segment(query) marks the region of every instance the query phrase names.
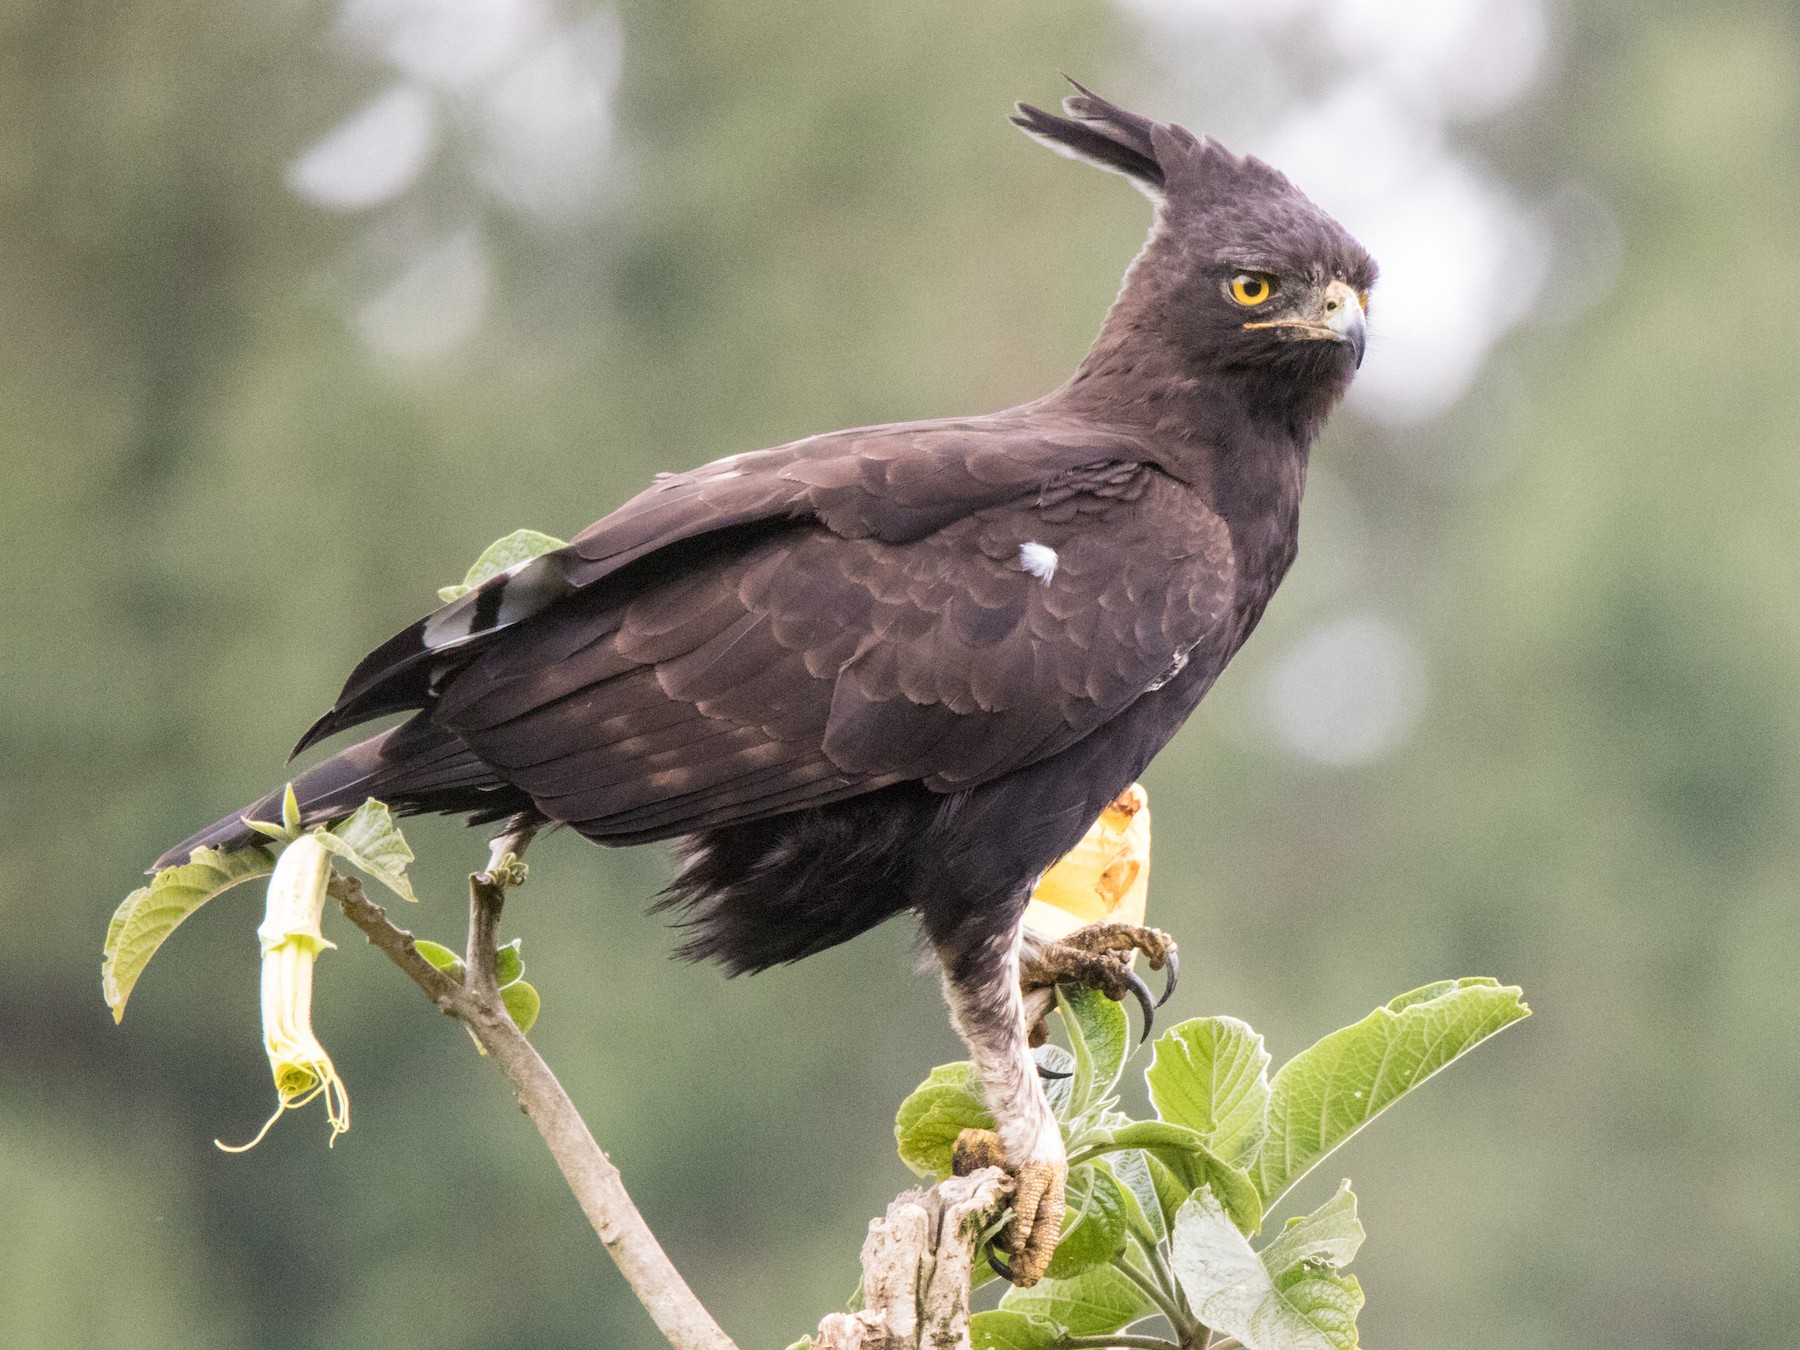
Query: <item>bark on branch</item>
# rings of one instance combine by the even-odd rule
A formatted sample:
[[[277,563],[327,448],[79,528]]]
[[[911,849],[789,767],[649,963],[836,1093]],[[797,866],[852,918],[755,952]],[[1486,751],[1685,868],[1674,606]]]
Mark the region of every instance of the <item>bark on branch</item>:
[[[431,965],[417,952],[412,935],[390,923],[383,908],[368,899],[356,878],[334,877],[330,889],[348,918],[443,1011],[463,1022],[511,1081],[521,1105],[533,1120],[592,1226],[637,1297],[674,1350],[737,1350],[673,1265],[629,1197],[618,1171],[598,1146],[566,1091],[507,1013],[494,983],[495,935],[505,890],[485,873],[471,876],[471,917],[466,980],[461,983]]]
[[[987,1167],[968,1176],[949,1179],[930,1190],[908,1190],[895,1199],[884,1216],[871,1221],[862,1253],[864,1307],[856,1312],[833,1313],[821,1321],[812,1350],[970,1350],[970,1284],[977,1243],[985,1223],[996,1213],[1013,1184],[1001,1170]]]
[[[394,925],[355,878],[334,874],[329,889],[348,919],[444,1013],[461,1021],[508,1077],[597,1235],[644,1307],[674,1350],[737,1350],[671,1262],[631,1200],[620,1174],[597,1144],[566,1091],[505,1010],[493,973],[507,870],[493,865],[470,878],[470,917],[465,976],[461,981],[424,960],[411,933]],[[862,1252],[864,1307],[857,1312],[830,1314],[820,1324],[813,1350],[970,1350],[970,1281],[980,1232],[1011,1192],[1011,1178],[991,1167],[926,1190],[904,1191],[871,1226]]]

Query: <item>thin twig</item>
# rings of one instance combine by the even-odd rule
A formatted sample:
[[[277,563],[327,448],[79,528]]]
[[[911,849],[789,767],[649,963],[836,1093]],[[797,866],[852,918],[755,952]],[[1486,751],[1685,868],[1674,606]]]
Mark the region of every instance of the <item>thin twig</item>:
[[[505,888],[484,873],[472,876],[466,985],[432,967],[415,949],[413,936],[392,924],[381,907],[368,900],[356,878],[334,878],[330,889],[349,919],[441,1009],[463,1021],[512,1082],[520,1102],[535,1123],[586,1216],[633,1291],[674,1350],[737,1350],[674,1266],[632,1202],[617,1170],[594,1140],[583,1119],[549,1067],[508,1016],[494,983],[495,936]]]
[[[461,984],[445,972],[432,965],[417,951],[413,934],[394,925],[387,919],[384,908],[368,899],[359,879],[334,873],[328,887],[329,894],[338,901],[348,919],[364,932],[369,942],[380,950],[413,981],[430,1000],[448,1015],[458,1016],[465,1001]]]
[[[1160,1337],[1115,1332],[1106,1335],[1084,1336],[1066,1336],[1056,1343],[1060,1350],[1182,1350],[1178,1344]]]
[[[496,973],[499,919],[504,905],[504,886],[494,881],[490,872],[471,874],[469,912],[465,966],[465,992],[472,1009],[480,1009],[500,1003]]]

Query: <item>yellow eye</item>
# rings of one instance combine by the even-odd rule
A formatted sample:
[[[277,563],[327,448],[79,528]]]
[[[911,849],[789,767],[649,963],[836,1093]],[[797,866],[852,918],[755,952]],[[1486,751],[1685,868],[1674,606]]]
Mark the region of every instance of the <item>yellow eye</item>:
[[[1248,307],[1259,306],[1272,297],[1276,288],[1275,279],[1265,274],[1248,272],[1238,274],[1231,279],[1230,290],[1232,297],[1239,303]]]

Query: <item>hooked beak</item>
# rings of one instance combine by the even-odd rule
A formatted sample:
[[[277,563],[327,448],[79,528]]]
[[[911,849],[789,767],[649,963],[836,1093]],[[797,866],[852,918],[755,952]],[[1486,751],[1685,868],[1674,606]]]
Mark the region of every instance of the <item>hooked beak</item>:
[[[1324,291],[1316,317],[1246,323],[1244,329],[1288,329],[1295,338],[1338,341],[1350,346],[1357,368],[1361,365],[1366,346],[1366,315],[1361,301],[1355,290],[1342,280],[1333,280]]]

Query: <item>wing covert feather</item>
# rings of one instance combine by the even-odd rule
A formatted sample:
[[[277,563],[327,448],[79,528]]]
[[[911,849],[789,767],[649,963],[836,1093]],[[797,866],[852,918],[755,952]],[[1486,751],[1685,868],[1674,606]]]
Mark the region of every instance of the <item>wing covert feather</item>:
[[[481,655],[445,689],[436,715],[553,814],[599,839],[683,832],[917,779],[938,792],[972,787],[1070,745],[1142,695],[1174,664],[1227,625],[1235,585],[1229,533],[1182,485],[1137,465],[1129,493],[1115,493],[1109,510],[1042,510],[1032,497],[960,516],[922,538],[891,543],[872,534],[846,538],[821,523],[799,522],[741,551],[705,559],[600,615],[577,598],[544,613]],[[1020,547],[1029,542],[1055,551],[1056,565],[1047,579],[1023,566]],[[806,466],[822,491],[853,478],[846,465],[824,460]],[[926,483],[933,475],[911,462],[883,482]]]

